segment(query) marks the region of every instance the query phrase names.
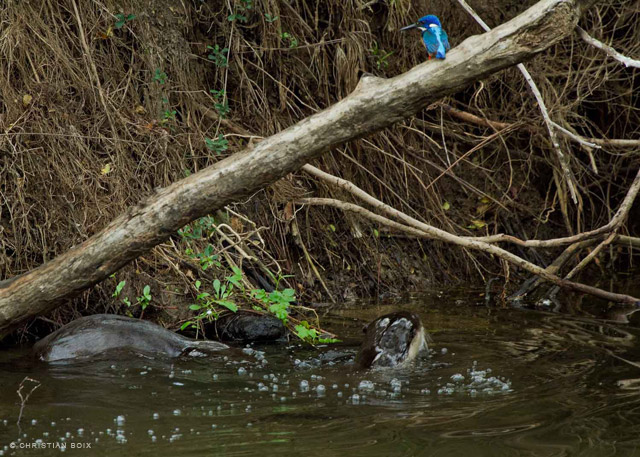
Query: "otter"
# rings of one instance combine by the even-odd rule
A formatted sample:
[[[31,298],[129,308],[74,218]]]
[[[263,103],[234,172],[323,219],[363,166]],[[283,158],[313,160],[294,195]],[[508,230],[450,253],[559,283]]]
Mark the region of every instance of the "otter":
[[[388,368],[402,366],[414,360],[420,351],[427,348],[427,335],[419,318],[416,314],[402,311],[380,316],[364,328],[365,338],[360,348],[355,361],[357,366],[362,369],[375,368]]]
[[[33,348],[34,355],[39,359],[47,362],[84,359],[101,356],[105,356],[114,351],[125,351],[150,356],[158,356],[176,357],[187,354],[194,350],[199,350],[207,352],[215,352],[229,348],[225,344],[213,341],[196,341],[177,334],[150,322],[116,315],[98,314],[80,318],[69,323],[36,343]]]

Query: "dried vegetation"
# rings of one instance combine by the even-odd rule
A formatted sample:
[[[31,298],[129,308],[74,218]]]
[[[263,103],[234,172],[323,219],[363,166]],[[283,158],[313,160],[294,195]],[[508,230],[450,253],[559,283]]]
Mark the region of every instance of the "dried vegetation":
[[[0,8],[0,280],[33,268],[93,235],[124,209],[150,193],[336,102],[354,89],[362,72],[391,77],[419,63],[424,57],[417,35],[401,34],[396,30],[428,12],[441,16],[453,46],[481,30],[456,2],[392,0],[308,1],[197,0],[178,2],[170,1],[6,0]],[[608,141],[640,139],[640,83],[637,69],[625,67],[573,35],[527,64],[556,124],[583,138],[595,138],[600,149],[581,144],[564,134],[560,139],[578,183],[579,204],[572,204],[538,107],[524,79],[514,67],[429,107],[413,119],[330,152],[313,165],[353,182],[372,195],[421,220],[461,235],[504,233],[525,239],[565,236],[606,224],[625,194],[640,164],[640,143]],[[512,276],[506,266],[477,253],[391,233],[367,221],[331,208],[295,206],[291,201],[303,196],[351,199],[345,192],[330,188],[301,172],[285,179],[215,217],[228,228],[226,240],[214,231],[210,241],[228,262],[242,263],[234,241],[254,239],[253,251],[261,270],[296,275],[289,283],[310,300],[374,295],[469,279]],[[169,309],[194,292],[188,284],[198,272],[178,237],[142,257],[118,276],[135,288],[149,282],[162,305]],[[626,0],[597,5],[580,23],[587,32],[627,56],[640,56],[640,12],[636,1]],[[82,307],[98,311],[114,305],[111,295],[116,282],[106,281],[56,317],[67,320]],[[510,0],[470,3],[491,27],[496,26],[528,6]],[[614,247],[602,259],[600,267],[632,262],[631,248]],[[514,249],[539,265],[548,265],[559,252]],[[629,218],[628,231],[638,236],[640,220],[637,202]]]

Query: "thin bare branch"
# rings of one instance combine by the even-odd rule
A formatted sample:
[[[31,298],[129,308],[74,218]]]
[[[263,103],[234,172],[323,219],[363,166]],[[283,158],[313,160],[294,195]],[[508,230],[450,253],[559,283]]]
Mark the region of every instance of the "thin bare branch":
[[[631,67],[640,68],[640,60],[633,59],[622,54],[617,51],[612,47],[603,43],[600,41],[592,37],[583,29],[579,26],[576,26],[579,35],[586,43],[599,49],[615,59],[627,67]]]

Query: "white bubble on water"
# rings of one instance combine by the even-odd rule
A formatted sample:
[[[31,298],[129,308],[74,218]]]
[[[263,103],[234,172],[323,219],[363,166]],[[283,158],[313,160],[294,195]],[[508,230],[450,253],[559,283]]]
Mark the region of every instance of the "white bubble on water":
[[[358,384],[358,389],[362,391],[373,391],[375,388],[375,384],[371,381],[367,380],[363,380]]]

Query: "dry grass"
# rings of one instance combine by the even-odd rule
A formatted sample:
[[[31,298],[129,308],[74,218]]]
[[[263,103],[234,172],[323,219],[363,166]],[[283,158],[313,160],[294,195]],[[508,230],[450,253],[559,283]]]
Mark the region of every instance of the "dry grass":
[[[6,1],[0,8],[0,279],[14,276],[45,262],[95,233],[122,210],[149,193],[248,145],[257,136],[268,136],[339,100],[354,89],[362,70],[389,77],[406,70],[424,59],[417,35],[397,33],[399,27],[428,12],[440,15],[454,45],[481,29],[452,1],[252,1],[250,10],[240,11],[244,0],[174,1],[101,1],[76,0],[80,15],[74,14],[74,0]],[[486,79],[443,102],[480,117],[515,125],[488,142],[493,128],[460,122],[435,104],[411,120],[327,154],[315,165],[346,179],[401,210],[457,233],[505,232],[523,238],[548,237],[605,224],[621,198],[640,161],[637,149],[606,148],[590,151],[563,138],[583,199],[578,207],[571,206],[535,102],[519,73],[513,68]],[[292,233],[288,200],[309,192],[317,196],[346,197],[300,174],[292,177],[236,206],[237,210],[259,225],[267,226],[260,256],[271,269],[292,273],[310,298],[323,296],[317,275],[329,283],[336,298],[365,295],[474,277],[501,275],[499,264],[435,243],[373,235],[374,227],[329,209],[312,208],[297,212],[297,228]],[[640,138],[639,88],[637,74],[572,37],[527,64],[545,98],[554,121],[587,137]],[[632,0],[595,7],[581,23],[590,34],[630,56],[640,57],[640,11]],[[160,290],[181,280],[158,279],[172,268],[157,251],[123,274],[148,282],[157,279]],[[470,2],[492,27],[520,12],[523,4],[505,0],[486,6]],[[226,120],[217,116],[209,89],[224,90],[231,110]],[[83,297],[83,302],[102,307],[109,303],[109,285]],[[229,66],[214,65],[206,45],[229,48]],[[219,156],[206,149],[205,140],[223,134],[230,148]],[[477,150],[443,176],[450,163],[484,141]],[[114,28],[117,13],[137,15],[120,29]],[[543,263],[550,260],[546,253],[527,253],[528,258]],[[488,224],[480,230],[468,229],[474,219]],[[246,15],[247,22],[227,20],[234,13]],[[394,52],[382,62],[374,49]],[[315,274],[303,249],[307,249],[319,273]],[[244,222],[237,229],[251,231],[252,225]]]

